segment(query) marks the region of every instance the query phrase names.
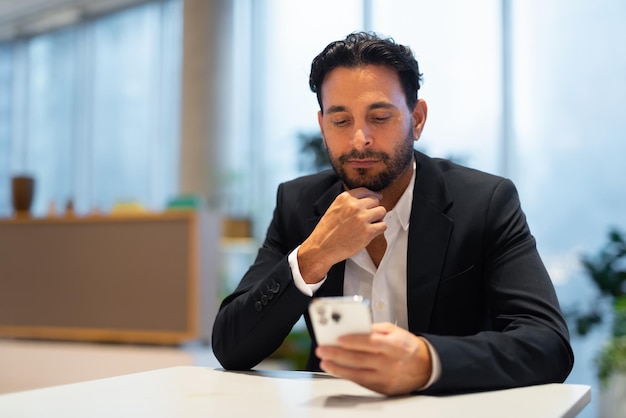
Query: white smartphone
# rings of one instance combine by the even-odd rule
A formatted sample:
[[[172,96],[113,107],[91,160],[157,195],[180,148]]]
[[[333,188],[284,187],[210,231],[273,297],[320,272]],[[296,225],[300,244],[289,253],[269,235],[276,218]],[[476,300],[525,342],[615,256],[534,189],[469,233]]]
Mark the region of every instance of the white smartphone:
[[[369,334],[371,330],[372,320],[369,305],[369,301],[360,296],[342,296],[340,297],[323,297],[314,299],[309,306],[309,313],[315,336],[318,345],[337,345],[337,338],[343,335],[352,334]]]

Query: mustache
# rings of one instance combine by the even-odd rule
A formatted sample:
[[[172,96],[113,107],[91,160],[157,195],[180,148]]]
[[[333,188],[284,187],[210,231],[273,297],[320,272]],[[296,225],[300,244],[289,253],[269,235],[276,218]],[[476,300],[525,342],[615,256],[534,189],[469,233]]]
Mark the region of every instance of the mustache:
[[[352,150],[350,152],[343,154],[338,157],[338,161],[343,164],[344,163],[351,159],[379,159],[385,162],[390,161],[390,157],[387,153],[376,151],[368,150],[364,151]]]

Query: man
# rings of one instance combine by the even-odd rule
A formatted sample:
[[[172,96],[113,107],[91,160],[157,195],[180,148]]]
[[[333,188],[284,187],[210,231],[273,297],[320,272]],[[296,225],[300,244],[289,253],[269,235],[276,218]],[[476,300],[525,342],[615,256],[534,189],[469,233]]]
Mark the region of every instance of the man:
[[[303,314],[313,339],[308,369],[325,371],[384,394],[433,393],[486,390],[563,381],[571,370],[573,359],[568,332],[550,279],[543,265],[521,209],[515,186],[508,180],[430,157],[413,150],[413,143],[419,139],[427,117],[427,104],[417,97],[421,75],[411,49],[372,34],[355,33],[326,47],[313,61],[309,83],[321,106],[317,117],[333,169],[279,185],[276,208],[264,242],[254,262],[232,295],[223,301],[215,322],[212,344],[216,357],[226,369],[250,369],[276,350]],[[374,322],[370,334],[343,336],[337,346],[316,346],[306,309],[313,297],[359,294],[370,300]]]

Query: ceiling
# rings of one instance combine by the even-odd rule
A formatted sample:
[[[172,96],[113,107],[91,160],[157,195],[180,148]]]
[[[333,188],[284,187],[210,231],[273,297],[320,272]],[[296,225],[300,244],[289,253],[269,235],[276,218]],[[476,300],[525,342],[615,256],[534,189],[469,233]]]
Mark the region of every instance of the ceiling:
[[[82,18],[97,15],[142,2],[147,0],[0,0],[0,39],[8,39],[20,36],[27,36],[39,33],[76,22]]]

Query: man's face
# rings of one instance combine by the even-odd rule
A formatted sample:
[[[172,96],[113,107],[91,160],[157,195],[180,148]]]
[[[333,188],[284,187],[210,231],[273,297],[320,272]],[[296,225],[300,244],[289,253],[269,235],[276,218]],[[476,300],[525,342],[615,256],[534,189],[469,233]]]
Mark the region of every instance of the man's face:
[[[318,119],[332,166],[348,188],[365,187],[374,191],[382,191],[388,187],[410,168],[413,156],[413,143],[419,138],[426,116],[426,105],[421,99],[412,110],[408,109],[403,91],[397,75],[394,70],[381,66],[368,65],[356,68],[338,67],[327,74],[322,85],[322,98],[323,112],[319,112]]]

